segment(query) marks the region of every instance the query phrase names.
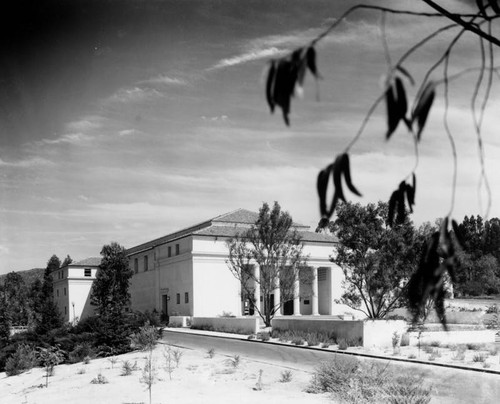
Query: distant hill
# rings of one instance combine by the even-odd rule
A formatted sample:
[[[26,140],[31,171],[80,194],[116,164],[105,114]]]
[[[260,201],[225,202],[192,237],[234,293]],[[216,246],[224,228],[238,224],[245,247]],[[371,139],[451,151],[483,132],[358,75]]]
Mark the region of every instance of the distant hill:
[[[37,279],[39,279],[43,282],[43,279],[45,268],[33,268],[33,269],[22,271],[13,271],[18,273],[23,279],[26,285],[29,285]],[[0,275],[0,284],[2,284],[3,285],[6,278],[7,274],[2,274],[4,275]]]

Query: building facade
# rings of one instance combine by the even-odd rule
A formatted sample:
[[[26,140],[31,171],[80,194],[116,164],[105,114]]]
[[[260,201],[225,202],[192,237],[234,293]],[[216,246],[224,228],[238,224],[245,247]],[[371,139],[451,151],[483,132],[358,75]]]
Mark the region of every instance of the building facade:
[[[95,279],[98,267],[101,262],[101,257],[91,257],[68,265],[52,272],[54,300],[63,316],[64,321],[73,323],[81,319],[94,313],[94,308],[90,303],[90,295],[93,282]]]
[[[242,294],[240,281],[233,276],[227,264],[228,254],[227,240],[243,232],[256,222],[258,214],[244,209],[240,209],[151,241],[136,246],[127,250],[130,266],[134,273],[130,283],[131,309],[142,311],[155,309],[169,315],[204,317],[211,317],[229,313],[238,316],[251,314],[251,301],[263,303],[259,288],[256,288],[254,297]],[[342,281],[343,277],[341,269],[330,261],[330,256],[333,252],[336,244],[336,239],[330,235],[315,233],[306,226],[294,224],[301,237],[304,255],[308,256],[308,265],[312,273],[312,284],[303,285],[297,284],[299,292],[294,300],[285,303],[277,314],[290,315],[338,315],[344,309],[334,303],[342,294]],[[277,288],[271,298],[276,302],[280,300],[280,292]]]

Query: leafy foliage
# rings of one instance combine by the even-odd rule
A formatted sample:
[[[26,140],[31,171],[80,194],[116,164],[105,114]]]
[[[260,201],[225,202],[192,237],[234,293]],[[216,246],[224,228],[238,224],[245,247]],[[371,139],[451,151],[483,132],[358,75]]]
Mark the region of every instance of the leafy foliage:
[[[291,300],[296,296],[296,281],[306,283],[311,281],[312,273],[306,266],[306,259],[302,253],[303,247],[298,233],[293,227],[292,219],[288,213],[282,212],[279,204],[276,202],[271,210],[266,202],[260,207],[258,221],[250,228],[227,242],[229,250],[228,267],[236,278],[240,281],[243,293],[253,300],[253,306],[268,327],[272,318],[283,302]],[[262,309],[259,301],[255,301],[255,291],[259,288],[265,305]],[[271,296],[279,287],[281,299],[272,303]]]
[[[412,272],[417,266],[417,258],[419,254],[423,238],[416,230],[407,217],[405,222],[391,228],[386,225],[386,220],[388,208],[386,203],[382,202],[365,206],[349,203],[341,204],[338,211],[336,220],[331,223],[330,230],[340,239],[337,253],[332,260],[342,268],[345,278],[345,291],[342,297],[342,302],[364,313],[370,318],[383,318],[393,309],[401,306],[405,303],[406,289],[406,283]]]

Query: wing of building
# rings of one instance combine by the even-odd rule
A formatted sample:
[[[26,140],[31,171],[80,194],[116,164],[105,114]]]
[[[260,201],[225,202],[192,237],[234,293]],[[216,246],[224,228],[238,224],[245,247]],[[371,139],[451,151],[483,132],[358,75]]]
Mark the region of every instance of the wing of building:
[[[171,316],[183,316],[206,317],[230,313],[237,316],[249,314],[247,297],[242,294],[240,281],[233,276],[227,264],[228,254],[227,240],[243,232],[256,222],[259,214],[243,209],[234,211],[128,249],[127,254],[130,260],[130,266],[134,272],[130,287],[132,309],[142,311],[155,309]],[[337,241],[333,236],[312,232],[309,227],[294,223],[304,246],[304,254],[308,256],[308,265],[314,273],[312,284],[298,286],[304,289],[294,301],[286,302],[281,309],[281,314],[328,315],[337,314],[335,300],[341,297],[342,270],[330,261],[330,257],[334,250]]]

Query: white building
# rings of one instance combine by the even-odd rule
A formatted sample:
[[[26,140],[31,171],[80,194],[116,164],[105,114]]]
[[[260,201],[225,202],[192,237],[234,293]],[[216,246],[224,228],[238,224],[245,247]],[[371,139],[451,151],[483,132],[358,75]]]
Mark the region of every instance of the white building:
[[[90,296],[92,284],[95,279],[98,267],[101,262],[101,257],[91,257],[68,265],[52,272],[54,300],[63,316],[65,322],[73,322],[90,315],[94,314],[94,307],[90,305]]]
[[[130,287],[132,310],[155,310],[171,315],[207,317],[230,313],[237,316],[248,314],[248,300],[242,295],[240,282],[233,276],[226,262],[228,255],[227,240],[244,231],[257,221],[258,213],[240,209],[199,224],[142,244],[127,250],[131,268],[134,272]],[[304,247],[303,251],[314,274],[312,285],[299,285],[301,298],[297,297],[294,301],[285,303],[281,310],[281,314],[327,315],[338,314],[345,310],[333,302],[341,296],[341,282],[343,278],[341,269],[329,260],[337,240],[329,235],[315,233],[306,226],[294,224],[301,237]],[[255,299],[262,302],[259,291],[256,291]],[[279,290],[275,290],[275,295],[279,294]]]

